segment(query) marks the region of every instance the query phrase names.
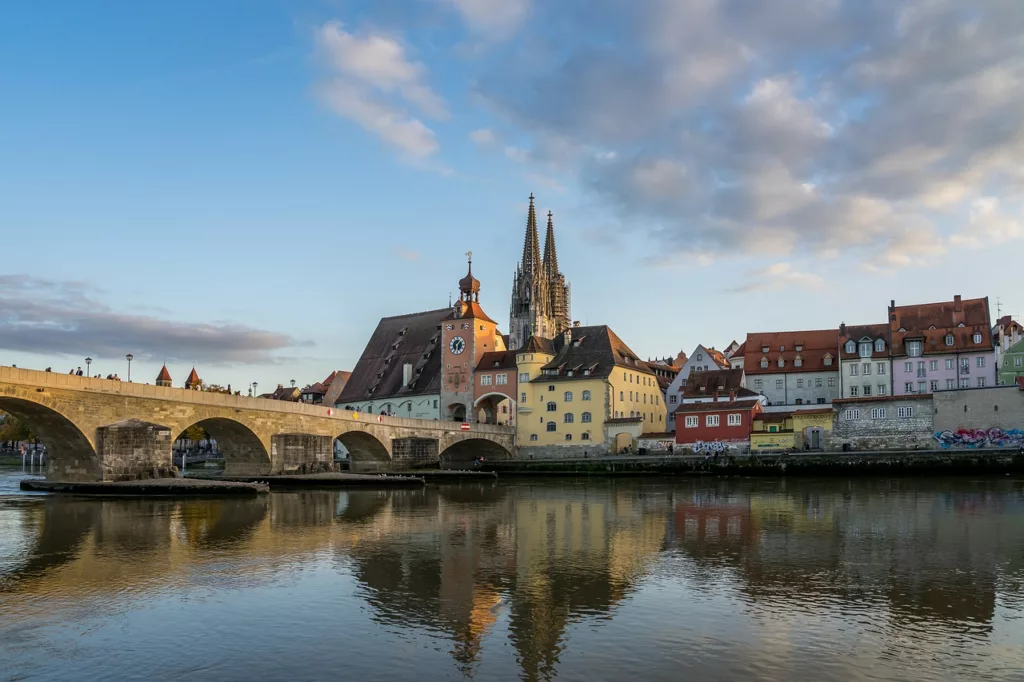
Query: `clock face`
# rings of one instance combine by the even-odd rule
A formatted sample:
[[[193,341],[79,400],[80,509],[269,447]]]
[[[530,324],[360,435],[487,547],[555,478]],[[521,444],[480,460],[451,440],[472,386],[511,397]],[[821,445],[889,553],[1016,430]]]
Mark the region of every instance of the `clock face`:
[[[466,345],[464,340],[461,336],[457,336],[450,340],[449,346],[450,350],[453,354],[458,355],[464,352]]]

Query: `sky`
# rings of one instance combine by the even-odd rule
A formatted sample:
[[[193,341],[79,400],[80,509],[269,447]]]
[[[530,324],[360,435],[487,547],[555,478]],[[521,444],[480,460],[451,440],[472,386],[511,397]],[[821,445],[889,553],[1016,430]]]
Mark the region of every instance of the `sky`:
[[[483,306],[506,332],[512,276],[521,253],[528,195],[533,192],[541,213],[554,212],[560,267],[571,283],[573,319],[611,326],[642,358],[689,352],[699,343],[721,347],[752,332],[885,322],[886,305],[986,296],[1006,314],[1024,313],[1014,259],[1024,233],[1024,11],[1019,0],[558,0],[180,0],[170,2],[15,0],[0,5],[0,363],[65,372],[92,356],[94,372],[126,374],[128,353],[133,353],[132,379],[152,382],[164,361],[179,385],[193,364],[206,382],[267,389],[294,379],[301,386],[354,366],[379,317],[445,307],[472,250]]]

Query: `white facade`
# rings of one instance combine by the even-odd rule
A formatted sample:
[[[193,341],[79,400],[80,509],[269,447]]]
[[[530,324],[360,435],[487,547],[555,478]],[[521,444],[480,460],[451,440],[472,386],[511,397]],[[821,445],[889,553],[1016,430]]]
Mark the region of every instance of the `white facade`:
[[[666,390],[664,396],[669,416],[673,414],[675,410],[682,402],[683,387],[691,372],[696,371],[708,371],[732,368],[726,360],[726,367],[718,364],[710,352],[702,345],[698,345],[694,351],[689,356],[677,375]],[[675,432],[675,420],[670,418],[668,425],[668,432]],[[742,355],[738,367],[742,369]]]
[[[421,419],[438,420],[440,416],[440,394],[428,394],[417,396],[405,396],[394,398],[383,398],[355,403],[336,404],[337,408],[371,415],[388,414],[399,417]]]
[[[745,376],[745,386],[767,398],[769,405],[817,405],[830,404],[832,400],[840,397],[839,376],[838,371],[795,371],[749,375]]]

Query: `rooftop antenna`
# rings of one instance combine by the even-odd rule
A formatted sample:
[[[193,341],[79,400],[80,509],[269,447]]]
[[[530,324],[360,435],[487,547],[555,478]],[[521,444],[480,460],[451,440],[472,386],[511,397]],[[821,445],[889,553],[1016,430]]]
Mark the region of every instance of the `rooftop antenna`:
[[[1002,317],[1002,308],[1001,301],[999,297],[997,297],[996,305],[997,309],[997,317],[1000,318]]]

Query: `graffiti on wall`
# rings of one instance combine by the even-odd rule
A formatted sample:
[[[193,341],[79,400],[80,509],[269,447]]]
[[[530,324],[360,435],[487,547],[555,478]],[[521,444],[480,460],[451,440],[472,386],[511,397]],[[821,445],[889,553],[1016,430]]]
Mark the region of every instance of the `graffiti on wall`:
[[[729,446],[721,442],[717,441],[706,442],[698,440],[693,444],[692,448],[693,454],[718,454],[726,452]]]
[[[1004,430],[997,427],[987,429],[976,429],[964,428],[935,432],[934,437],[940,447],[945,449],[956,448],[976,449],[986,447],[1024,447],[1024,430],[1018,429],[1010,429]]]

